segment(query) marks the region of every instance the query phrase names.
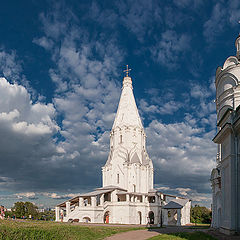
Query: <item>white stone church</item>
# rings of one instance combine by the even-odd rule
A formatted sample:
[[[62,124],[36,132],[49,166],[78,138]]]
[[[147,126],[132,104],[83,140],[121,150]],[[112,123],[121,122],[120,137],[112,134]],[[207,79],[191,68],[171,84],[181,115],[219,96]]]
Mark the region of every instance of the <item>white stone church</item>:
[[[104,167],[102,167],[102,176],[103,186],[91,192],[80,195],[60,204],[56,208],[56,221],[60,221],[62,216],[64,222],[70,221],[100,223],[137,224],[185,225],[190,223],[190,211],[191,201],[185,198],[168,195],[160,192],[153,188],[153,181],[154,173],[153,164],[146,151],[146,136],[138,111],[133,94],[132,79],[128,75],[129,71],[127,67],[126,76],[123,80],[122,92],[116,116],[110,135],[110,150],[108,158]]]
[[[213,169],[211,174],[212,192],[212,228],[218,228],[223,232],[229,234],[240,232],[240,164],[239,160],[240,144],[240,34],[235,42],[235,44],[237,51],[236,56],[231,56],[227,58],[223,66],[224,67],[217,67],[215,84],[216,86],[216,99],[217,121],[217,133],[213,140],[214,142],[218,144],[217,163],[216,168]]]

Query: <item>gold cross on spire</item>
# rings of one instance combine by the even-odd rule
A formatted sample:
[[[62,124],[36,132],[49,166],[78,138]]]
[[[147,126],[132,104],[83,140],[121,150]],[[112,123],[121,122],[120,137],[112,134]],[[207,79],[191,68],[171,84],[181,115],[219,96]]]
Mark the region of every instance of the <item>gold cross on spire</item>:
[[[126,65],[126,67],[127,69],[122,72],[126,72],[126,77],[130,76],[129,75],[129,72],[132,70],[128,68],[128,65]]]

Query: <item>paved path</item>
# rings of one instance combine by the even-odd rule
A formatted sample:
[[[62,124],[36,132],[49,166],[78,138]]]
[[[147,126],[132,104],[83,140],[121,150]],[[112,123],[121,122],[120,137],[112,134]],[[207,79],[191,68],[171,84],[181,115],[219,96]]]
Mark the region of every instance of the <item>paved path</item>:
[[[165,228],[148,229],[132,231],[121,233],[116,234],[112,236],[106,238],[106,240],[145,240],[158,235],[161,234],[166,234],[180,232],[189,232],[200,231],[205,231],[207,230],[199,229],[191,229],[188,227],[163,227]]]
[[[182,227],[172,226],[173,227],[168,226],[168,227],[161,228],[145,229],[120,233],[111,236],[105,239],[108,240],[144,240],[160,234],[165,234],[181,232],[186,232],[203,231],[219,240],[240,240],[240,236],[228,236],[221,233],[215,230],[211,229],[204,229],[198,228],[194,229],[189,226],[180,226]],[[113,224],[103,224],[83,223],[73,223],[71,224],[77,225],[94,226],[115,227],[127,227],[125,228],[134,227],[143,227],[143,225],[133,225]]]
[[[106,238],[106,240],[145,240],[158,235],[161,234],[167,234],[181,232],[188,232],[201,231],[211,235],[217,239],[220,240],[240,240],[240,236],[230,236],[224,235],[216,231],[211,230],[207,229],[194,229],[187,227],[166,227],[164,228],[148,229],[132,231],[116,234],[112,236]]]
[[[106,240],[129,240],[127,239],[134,240],[144,240],[148,239],[157,235],[159,235],[159,233],[154,231],[149,231],[146,229],[142,230],[140,230],[125,232],[117,234],[114,235],[106,238]]]

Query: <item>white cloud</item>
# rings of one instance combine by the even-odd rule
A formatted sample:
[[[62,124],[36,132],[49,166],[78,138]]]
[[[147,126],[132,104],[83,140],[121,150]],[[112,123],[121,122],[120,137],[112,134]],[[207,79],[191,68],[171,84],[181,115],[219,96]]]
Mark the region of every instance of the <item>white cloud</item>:
[[[187,196],[188,194],[189,191],[190,193],[191,189],[192,188],[176,188],[176,189],[179,193],[180,195]]]
[[[0,176],[7,177],[11,180],[10,182],[11,188],[19,188],[21,189],[30,185],[33,187],[42,183],[38,181],[43,177],[38,177],[46,170],[42,169],[45,166],[52,167],[51,160],[52,157],[61,154],[61,147],[56,145],[52,137],[58,132],[59,128],[54,119],[55,119],[56,112],[53,104],[46,104],[37,102],[33,103],[29,94],[25,87],[16,84],[11,84],[4,78],[0,78],[0,135],[2,136],[0,140],[0,150],[1,154],[0,161],[2,162],[0,172]],[[5,187],[9,187],[7,184]]]
[[[203,33],[208,43],[214,42],[214,39],[221,34],[228,28],[233,26],[237,26],[239,20],[240,8],[240,4],[238,0],[228,1],[227,3],[223,1],[219,1],[214,5],[210,18],[205,22],[204,26]]]
[[[209,41],[212,41],[214,37],[218,35],[221,31],[222,32],[225,26],[226,22],[227,14],[227,10],[221,3],[217,3],[214,7],[212,13],[212,14],[209,20],[205,22],[204,27],[204,34],[205,38]]]
[[[44,36],[39,38],[48,41],[53,41],[56,43],[51,48],[47,48],[56,67],[49,70],[50,77],[56,86],[53,102],[57,112],[62,120],[60,133],[63,140],[58,142],[56,149],[60,155],[52,156],[52,161],[58,163],[58,168],[54,172],[58,179],[54,179],[51,183],[63,191],[72,186],[72,188],[83,187],[82,183],[88,183],[84,185],[87,189],[92,185],[96,188],[96,183],[100,183],[100,168],[104,163],[107,157],[109,140],[108,135],[112,125],[118,102],[120,95],[120,83],[114,80],[119,75],[119,67],[124,55],[116,44],[116,39],[107,37],[88,38],[88,33],[84,28],[80,28],[73,14],[69,12],[68,17],[58,11],[47,15],[41,14],[40,18],[43,24],[43,28]],[[56,185],[60,180],[61,186]],[[68,23],[71,15],[71,24]]]
[[[18,62],[16,54],[13,50],[9,53],[8,53],[3,49],[0,48],[0,71],[3,77],[9,78],[13,81],[17,81],[19,80],[21,76],[22,70],[21,64]]]
[[[176,32],[172,30],[167,30],[161,34],[161,40],[157,42],[155,46],[152,47],[151,51],[153,59],[163,65],[169,68],[173,68],[178,66],[179,64],[178,62],[181,58],[183,54],[184,56],[189,49],[191,39],[189,35],[185,34],[179,34]]]
[[[166,190],[170,190],[170,188],[168,187],[158,187],[157,189],[162,191]]]
[[[118,2],[118,7],[120,10],[120,18],[123,24],[128,30],[136,35],[137,39],[141,42],[143,42],[147,36],[150,36],[152,31],[153,25],[152,26],[153,21],[157,21],[160,22],[162,21],[161,12],[161,7],[156,2],[152,1],[141,1],[141,3],[135,1],[131,2],[131,1],[127,3],[129,4],[123,4],[122,2]]]
[[[66,194],[60,195],[62,194],[52,193],[45,192],[41,193],[42,195],[48,197],[48,198],[57,199],[65,199],[72,198],[78,195],[79,194],[68,193],[70,194]]]
[[[54,42],[50,39],[45,37],[40,37],[42,38],[37,38],[33,39],[33,43],[37,44],[37,45],[41,46],[47,50],[50,50],[53,46]]]
[[[45,104],[38,101],[33,103],[26,87],[15,84],[11,84],[4,79],[0,83],[0,95],[4,97],[0,98],[0,136],[7,136],[0,141],[0,150],[4,153],[1,157],[9,161],[0,172],[3,180],[8,171],[11,181],[15,182],[15,188],[26,183],[25,187],[44,189],[44,191],[73,189],[100,185],[100,168],[106,160],[109,147],[109,134],[115,114],[120,94],[119,68],[125,55],[123,51],[118,47],[117,38],[114,34],[110,36],[99,35],[90,37],[88,32],[82,26],[71,11],[57,6],[55,12],[40,15],[40,19],[43,25],[43,36],[34,39],[33,42],[45,48],[51,54],[51,58],[56,67],[49,68],[49,74],[56,87],[53,99],[53,104]],[[196,126],[200,121],[203,126],[212,124],[214,116],[207,120],[206,115],[208,111],[212,111],[213,107],[209,100],[211,96],[207,91],[205,95],[197,87],[191,91],[192,97],[202,99],[200,106],[205,115],[198,118],[192,114],[187,114],[185,118],[187,122],[178,122],[171,124],[164,124],[157,120],[153,121],[146,127],[149,153],[154,162],[157,183],[162,183],[166,185],[162,190],[168,190],[176,185],[178,192],[184,195],[189,194],[191,189],[208,191],[208,174],[214,164],[215,152],[215,145],[210,141],[212,132]],[[176,67],[184,54],[188,50],[191,39],[187,34],[179,34],[173,30],[162,32],[160,41],[156,38],[156,44],[152,50],[152,57],[164,66],[171,67]],[[151,33],[149,26],[152,17],[161,21],[160,10],[145,4],[153,10],[145,12],[145,5],[138,4],[136,8],[129,9],[127,16],[121,15],[125,10],[120,8],[121,23],[137,36],[138,40],[142,41],[143,37]],[[172,98],[172,94],[166,95],[167,101],[159,101],[159,97],[150,100],[146,98],[140,101],[140,107],[145,114],[150,113],[171,114],[179,110],[184,105]],[[14,75],[21,76],[21,66],[14,69],[15,56],[12,52],[10,55],[3,54],[5,75],[10,77]],[[66,194],[59,194],[50,192],[42,195],[54,199],[60,199],[73,196]],[[108,12],[100,13],[96,7],[94,10],[99,21],[103,21]],[[112,20],[110,28],[114,26],[115,12],[110,12],[108,20]],[[54,120],[58,113],[61,130]],[[61,135],[59,139],[54,139],[59,130]],[[182,6],[188,3],[182,1]],[[15,169],[19,169],[19,173]]]
[[[139,108],[140,108],[142,112],[146,114],[149,113],[167,114],[171,115],[173,114],[180,109],[183,105],[182,103],[176,102],[172,100],[165,102],[166,100],[164,102],[160,100],[159,103],[159,105],[155,104],[151,104],[151,106],[145,99],[141,99],[140,102]]]
[[[203,191],[210,189],[209,182],[209,175],[211,170],[215,165],[216,145],[211,141],[211,137],[209,134],[213,136],[214,133],[208,133],[202,128],[193,127],[187,123],[164,124],[156,120],[153,120],[146,129],[146,133],[148,137],[148,144],[147,144],[149,153],[154,163],[157,182],[167,186],[173,186],[181,188],[189,188]],[[179,187],[177,183],[181,184]]]
[[[35,192],[26,192],[22,193],[18,193],[14,194],[18,199],[28,198],[29,199],[37,199]]]
[[[210,96],[211,94],[211,92],[207,89],[202,86],[201,86],[198,84],[192,84],[191,91],[190,93],[192,97],[197,98],[206,98]]]

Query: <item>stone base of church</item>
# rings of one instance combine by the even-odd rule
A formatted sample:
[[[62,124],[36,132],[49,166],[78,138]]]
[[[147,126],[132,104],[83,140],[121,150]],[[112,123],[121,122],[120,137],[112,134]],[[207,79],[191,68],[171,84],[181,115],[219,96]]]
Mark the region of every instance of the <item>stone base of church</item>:
[[[147,193],[128,192],[119,188],[108,186],[108,187],[96,189],[95,191],[77,196],[63,203],[59,204],[56,208],[56,221],[70,222],[72,221],[76,222],[99,223],[122,224],[136,224],[145,225],[149,224],[160,225],[173,225],[178,226],[185,225],[190,223],[190,214],[191,200],[180,198],[170,195],[166,195],[153,189]]]
[[[75,221],[91,223],[99,223],[122,224],[137,224],[146,225],[150,221],[149,216],[149,212],[152,212],[152,224],[160,224],[159,219],[159,207],[155,206],[150,207],[143,203],[138,203],[118,202],[114,203],[110,202],[103,207],[94,207],[94,208],[86,206],[87,207],[78,207],[74,210],[67,216],[64,217],[63,221],[66,222],[74,220]]]
[[[233,229],[229,229],[221,227],[220,227],[219,231],[224,234],[227,235],[235,235],[240,233],[238,232],[237,231]]]

